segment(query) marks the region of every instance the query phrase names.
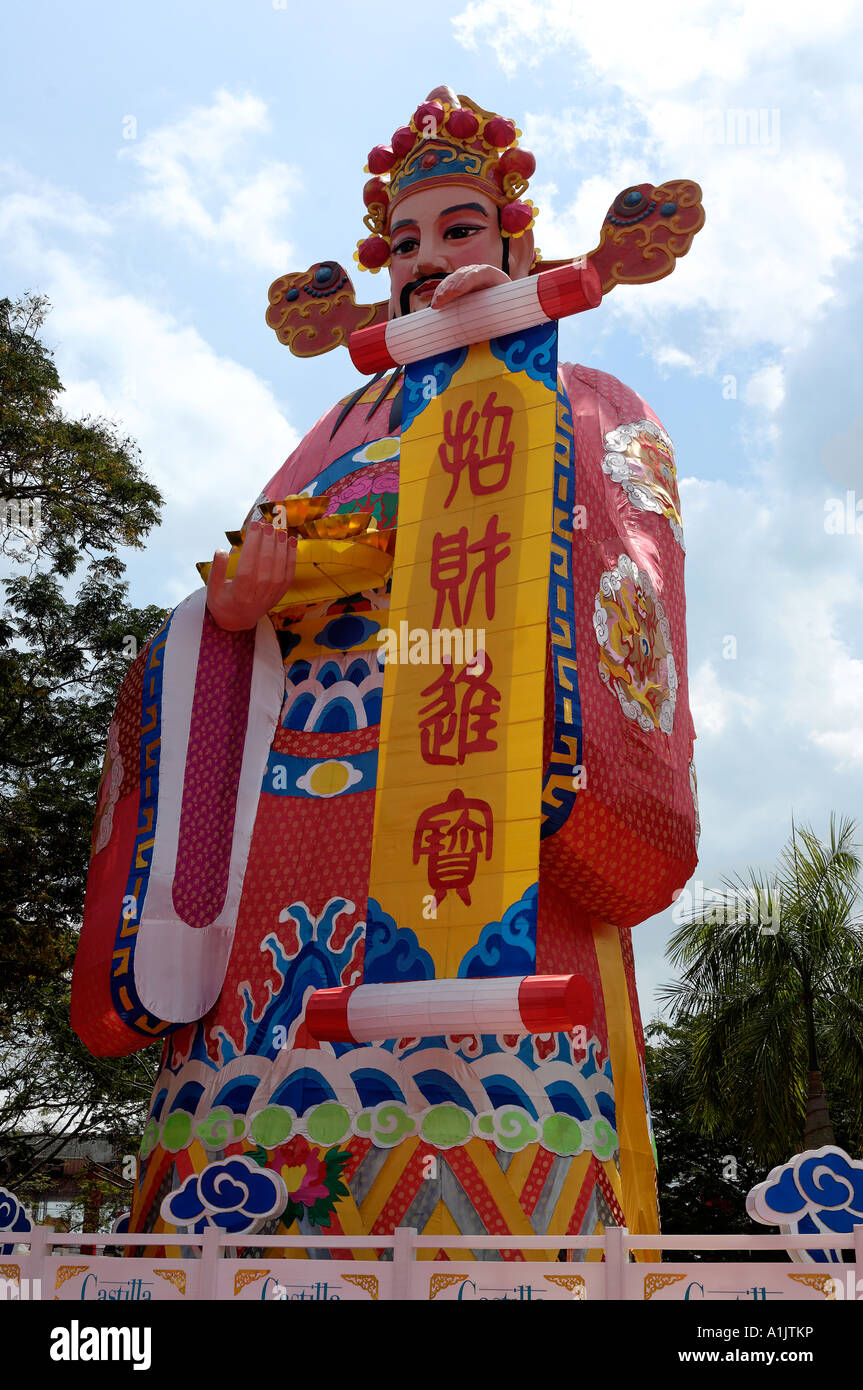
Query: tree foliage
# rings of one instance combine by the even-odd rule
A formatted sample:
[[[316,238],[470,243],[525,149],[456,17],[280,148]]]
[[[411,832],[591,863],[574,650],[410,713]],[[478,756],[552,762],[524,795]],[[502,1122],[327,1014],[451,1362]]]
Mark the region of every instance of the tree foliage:
[[[143,538],[159,520],[162,497],[140,470],[138,449],[132,440],[121,435],[114,422],[86,417],[77,421],[64,415],[58,401],[63,389],[50,350],[36,337],[51,306],[43,296],[28,296],[20,301],[0,300],[0,484],[3,501],[40,505],[42,536],[35,546],[39,556],[49,558],[53,572],[62,577],[73,575],[83,556],[96,561],[100,573],[120,577],[125,567],[115,551],[119,545],[141,548]],[[4,543],[17,542],[13,534]]]
[[[50,306],[43,297],[29,296],[17,302],[0,300],[0,532],[10,574],[4,581],[6,600],[0,623],[0,1011],[0,1131],[5,1157],[20,1175],[28,1157],[13,1136],[47,1117],[51,1132],[78,1133],[88,1125],[116,1127],[150,1085],[141,1078],[151,1063],[97,1061],[88,1056],[68,1026],[68,988],[85,889],[96,795],[109,722],[130,655],[153,633],[165,614],[161,608],[129,606],[120,547],[140,547],[158,517],[163,498],[141,470],[139,449],[110,420],[66,418],[58,404],[63,388],[50,352],[38,335]]]
[[[15,1028],[0,1037],[0,1136],[0,1183],[13,1188],[22,1200],[36,1201],[48,1186],[52,1168],[68,1139],[99,1134],[109,1138],[118,1154],[133,1154],[138,1150],[143,1120],[157,1072],[158,1051],[145,1051],[125,1059],[94,1058],[69,1027],[68,981],[62,977],[40,989],[38,1004],[29,1017],[18,1017]]]
[[[683,971],[680,979],[661,990],[674,1022],[685,1026],[691,1040],[686,1069],[690,1116],[698,1131],[711,1136],[731,1129],[768,1165],[779,1164],[804,1148],[832,1142],[837,1135],[824,1099],[825,1088],[835,1120],[840,1116],[843,1141],[858,1152],[863,1144],[863,937],[857,908],[860,859],[854,846],[855,823],[831,817],[828,843],[821,842],[810,828],[793,829],[772,882],[750,870],[749,879],[725,880],[724,892],[710,907],[679,927],[669,943],[668,958]]]
[[[648,1027],[645,1058],[657,1156],[660,1212],[663,1232],[670,1234],[719,1234],[752,1233],[755,1228],[745,1210],[746,1193],[766,1175],[752,1147],[729,1128],[705,1135],[691,1119],[692,1097],[690,1076],[692,1036],[687,1028],[655,1021]],[[692,1259],[747,1259],[745,1252],[692,1252]],[[672,1261],[689,1257],[676,1251],[666,1257]]]

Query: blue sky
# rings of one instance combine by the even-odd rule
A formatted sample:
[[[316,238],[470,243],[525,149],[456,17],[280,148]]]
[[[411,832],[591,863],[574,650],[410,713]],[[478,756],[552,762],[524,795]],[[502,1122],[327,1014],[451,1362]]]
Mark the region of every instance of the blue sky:
[[[613,195],[630,183],[686,176],[702,184],[708,220],[691,253],[661,285],[616,290],[600,310],[562,325],[561,356],[612,372],[648,399],[676,444],[686,534],[689,666],[702,820],[700,881],[715,886],[722,875],[773,864],[796,816],[825,834],[830,810],[861,815],[863,779],[863,477],[861,167],[863,11],[844,0],[821,6],[771,0],[671,0],[660,9],[622,0],[611,11],[584,0],[449,0],[430,8],[380,1],[371,10],[335,0],[324,9],[277,0],[154,0],[145,7],[82,0],[74,6],[36,1],[3,16],[0,163],[0,294],[45,291],[56,306],[45,328],[66,388],[65,409],[115,417],[141,445],[145,467],[167,497],[162,524],[143,554],[128,555],[133,600],[174,605],[197,583],[194,561],[209,557],[308,427],[359,380],[344,351],[305,363],[293,358],[263,323],[268,285],[280,274],[328,257],[348,265],[360,235],[365,156],[441,81],[517,121],[539,164],[529,194],[540,209],[536,240],[547,259],[590,251]],[[671,918],[667,912],[633,932],[643,1009],[650,1016],[655,986],[671,974],[663,955]],[[849,509],[861,534],[824,527],[831,499]],[[385,297],[384,277],[353,276],[361,298]]]

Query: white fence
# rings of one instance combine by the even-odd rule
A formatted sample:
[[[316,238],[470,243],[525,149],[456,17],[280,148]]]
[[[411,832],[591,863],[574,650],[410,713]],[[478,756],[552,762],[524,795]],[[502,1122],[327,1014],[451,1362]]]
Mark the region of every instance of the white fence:
[[[35,1227],[8,1256],[0,1256],[0,1298],[122,1302],[165,1300],[343,1301],[347,1300],[510,1301],[781,1301],[863,1299],[863,1227],[858,1226],[852,1236],[822,1237],[771,1234],[747,1236],[633,1235],[624,1228],[608,1227],[597,1236],[489,1236],[419,1235],[411,1228],[399,1228],[390,1236],[283,1236],[226,1234],[211,1228],[201,1235],[56,1234],[50,1227]],[[634,1262],[631,1252],[737,1250],[851,1250],[853,1262],[831,1265],[795,1262]],[[161,1247],[177,1253],[155,1258],[88,1253],[93,1249]],[[600,1252],[591,1259],[550,1261],[550,1251]],[[475,1260],[471,1251],[519,1252],[514,1259]],[[248,1247],[268,1250],[267,1258],[238,1258],[238,1252]],[[311,1255],[324,1249],[345,1258],[319,1259]],[[422,1253],[443,1249],[450,1258],[440,1261]]]

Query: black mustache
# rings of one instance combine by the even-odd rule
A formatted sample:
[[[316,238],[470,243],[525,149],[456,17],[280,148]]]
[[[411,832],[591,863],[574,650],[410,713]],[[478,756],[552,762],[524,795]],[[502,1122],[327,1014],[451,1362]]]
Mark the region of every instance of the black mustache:
[[[402,290],[400,296],[400,310],[401,316],[406,316],[410,311],[410,297],[415,290],[419,289],[426,284],[432,282],[440,283],[446,277],[443,275],[432,275],[421,277],[405,285]]]

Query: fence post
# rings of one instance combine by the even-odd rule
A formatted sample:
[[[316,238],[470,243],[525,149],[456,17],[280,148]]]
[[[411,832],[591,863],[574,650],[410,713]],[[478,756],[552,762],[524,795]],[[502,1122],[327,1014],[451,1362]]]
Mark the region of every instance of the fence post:
[[[628,1233],[628,1227],[604,1227],[606,1264],[606,1300],[617,1301],[625,1299],[625,1272],[624,1267],[628,1259],[628,1252],[625,1245],[625,1237]]]
[[[399,1227],[394,1229],[393,1260],[393,1291],[392,1296],[394,1300],[409,1300],[412,1296],[412,1277],[414,1265],[414,1243],[417,1233],[415,1228]]]
[[[47,1238],[49,1233],[53,1233],[53,1229],[36,1224],[29,1233],[30,1241],[30,1256],[28,1261],[30,1277],[29,1294],[31,1299],[37,1298],[41,1300],[50,1297],[44,1290],[45,1262],[48,1242]]]
[[[222,1232],[216,1227],[208,1226],[203,1233],[203,1243],[201,1248],[200,1267],[200,1286],[196,1295],[198,1299],[211,1301],[217,1298],[218,1261],[221,1253],[219,1242]]]

